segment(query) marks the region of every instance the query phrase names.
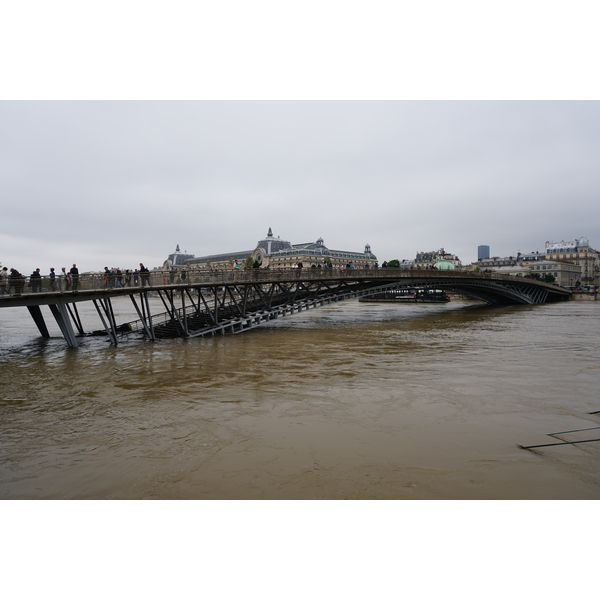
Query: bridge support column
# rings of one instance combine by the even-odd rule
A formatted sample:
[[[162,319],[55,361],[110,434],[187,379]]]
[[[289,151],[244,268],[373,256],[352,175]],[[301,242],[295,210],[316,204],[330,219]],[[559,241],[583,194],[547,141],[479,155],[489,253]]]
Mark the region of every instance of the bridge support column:
[[[72,310],[68,303],[66,306],[70,315],[71,315],[72,320],[76,327],[80,335],[84,334],[82,323],[75,303],[72,303]]]
[[[28,306],[29,313],[30,313],[40,333],[43,338],[49,338],[50,336],[42,314],[40,306]]]
[[[174,291],[165,290],[164,292],[170,304],[166,303],[162,293],[159,289],[158,291],[159,296],[172,321],[177,321],[180,327],[184,337],[188,337],[189,334],[186,320],[185,303],[185,299],[184,290],[181,291],[182,307],[182,313],[183,321],[180,316],[178,310],[175,305]]]
[[[146,333],[149,339],[156,340],[152,323],[152,319],[149,308],[148,300],[146,292],[140,292],[141,310],[137,303],[133,294],[129,295]]]
[[[50,304],[49,307],[69,347],[76,348],[79,346],[73,329],[65,303],[59,303],[57,304]]]
[[[99,315],[107,334],[110,339],[112,344],[116,346],[118,342],[117,341],[116,323],[115,322],[114,315],[109,296],[103,300],[93,300],[94,305]],[[100,309],[101,305],[104,315]],[[100,302],[100,307],[97,303]]]
[[[185,337],[188,337],[189,335],[188,325],[186,312],[185,295],[185,290],[181,290],[182,313],[182,321],[181,321],[183,328]]]

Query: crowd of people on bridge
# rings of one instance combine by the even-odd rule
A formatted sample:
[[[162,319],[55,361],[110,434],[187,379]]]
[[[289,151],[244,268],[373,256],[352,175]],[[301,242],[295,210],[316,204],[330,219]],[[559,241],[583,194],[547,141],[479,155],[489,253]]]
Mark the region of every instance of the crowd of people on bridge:
[[[0,295],[11,295],[20,296],[24,291],[27,285],[32,293],[38,293],[42,291],[42,283],[45,278],[48,282],[48,291],[77,291],[79,286],[79,271],[75,263],[68,272],[63,266],[61,274],[57,276],[54,268],[50,268],[49,276],[42,277],[40,268],[35,269],[31,274],[28,282],[26,277],[16,269],[4,267],[0,271]]]
[[[11,288],[14,290],[14,295],[20,295],[23,291],[26,281],[25,277],[20,272],[13,268],[10,269],[10,275],[7,267],[3,267],[0,273],[0,292],[2,295],[10,293]]]
[[[3,267],[0,271],[0,295],[21,295],[26,289],[32,293],[47,292],[78,292],[81,288],[81,279],[76,263],[68,270],[63,266],[59,274],[51,267],[48,275],[42,276],[39,267],[27,277],[14,268]],[[84,274],[83,279],[86,289],[90,289],[90,280],[94,289],[113,289],[150,286],[150,270],[140,262],[139,268],[122,270],[118,267],[114,268],[105,267],[100,273]],[[185,283],[189,282],[188,271],[184,268],[171,268],[161,273],[162,277],[156,280],[160,285]],[[351,261],[345,264],[333,264],[330,260],[318,264],[314,263],[310,265],[311,269],[333,268],[340,269],[354,269],[355,265]],[[261,265],[258,261],[254,261],[250,268],[258,275],[258,269],[276,272],[283,270],[279,267],[271,269],[267,266]],[[364,269],[387,269],[389,264],[385,260],[380,267],[377,262],[364,264]],[[298,274],[306,267],[302,262],[297,262],[290,268]],[[238,260],[234,267],[234,273],[242,269],[242,265]],[[213,273],[213,268],[208,271]]]
[[[45,291],[56,292],[64,292],[68,291],[76,293],[80,290],[80,274],[77,266],[74,262],[71,268],[62,267],[61,272],[57,274],[54,267],[50,268],[49,275],[42,276],[40,268],[35,269],[28,278],[16,269],[5,267],[0,268],[0,295],[9,295],[20,296],[26,290],[36,294],[42,292],[44,282],[46,282]],[[115,288],[135,285],[150,286],[150,270],[140,262],[139,269],[122,271],[118,268],[109,269],[105,266],[103,288]]]

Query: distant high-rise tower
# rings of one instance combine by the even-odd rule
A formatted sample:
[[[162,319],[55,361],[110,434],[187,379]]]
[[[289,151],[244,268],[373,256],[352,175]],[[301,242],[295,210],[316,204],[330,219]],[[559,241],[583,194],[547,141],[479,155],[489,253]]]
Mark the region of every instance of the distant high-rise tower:
[[[478,260],[490,258],[490,247],[486,245],[482,245],[478,246]]]

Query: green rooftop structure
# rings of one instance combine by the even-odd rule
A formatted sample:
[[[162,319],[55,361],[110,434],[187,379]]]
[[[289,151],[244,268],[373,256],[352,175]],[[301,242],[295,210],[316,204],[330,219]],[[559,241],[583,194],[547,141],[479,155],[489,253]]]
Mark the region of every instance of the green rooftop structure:
[[[443,259],[434,264],[434,268],[438,269],[439,270],[455,270],[455,266],[450,262],[444,259]]]

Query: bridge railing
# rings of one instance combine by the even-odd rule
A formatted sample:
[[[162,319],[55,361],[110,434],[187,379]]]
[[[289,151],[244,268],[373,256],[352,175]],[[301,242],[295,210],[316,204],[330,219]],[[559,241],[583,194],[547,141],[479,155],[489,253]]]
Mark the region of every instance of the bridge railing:
[[[29,276],[16,280],[9,279],[5,288],[0,290],[1,294],[19,295],[45,293],[66,293],[105,290],[151,288],[186,286],[210,286],[240,283],[263,283],[300,280],[304,281],[370,279],[397,280],[417,278],[423,276],[443,279],[470,278],[477,280],[493,279],[521,283],[535,280],[506,275],[500,275],[493,273],[477,273],[457,270],[447,271],[440,271],[428,269],[408,269],[392,268],[364,269],[349,268],[241,269],[230,270],[196,270],[182,271],[154,270],[145,274],[124,272],[120,274],[90,273],[82,273],[78,278],[68,275],[59,274],[53,279],[48,276],[34,277]]]

